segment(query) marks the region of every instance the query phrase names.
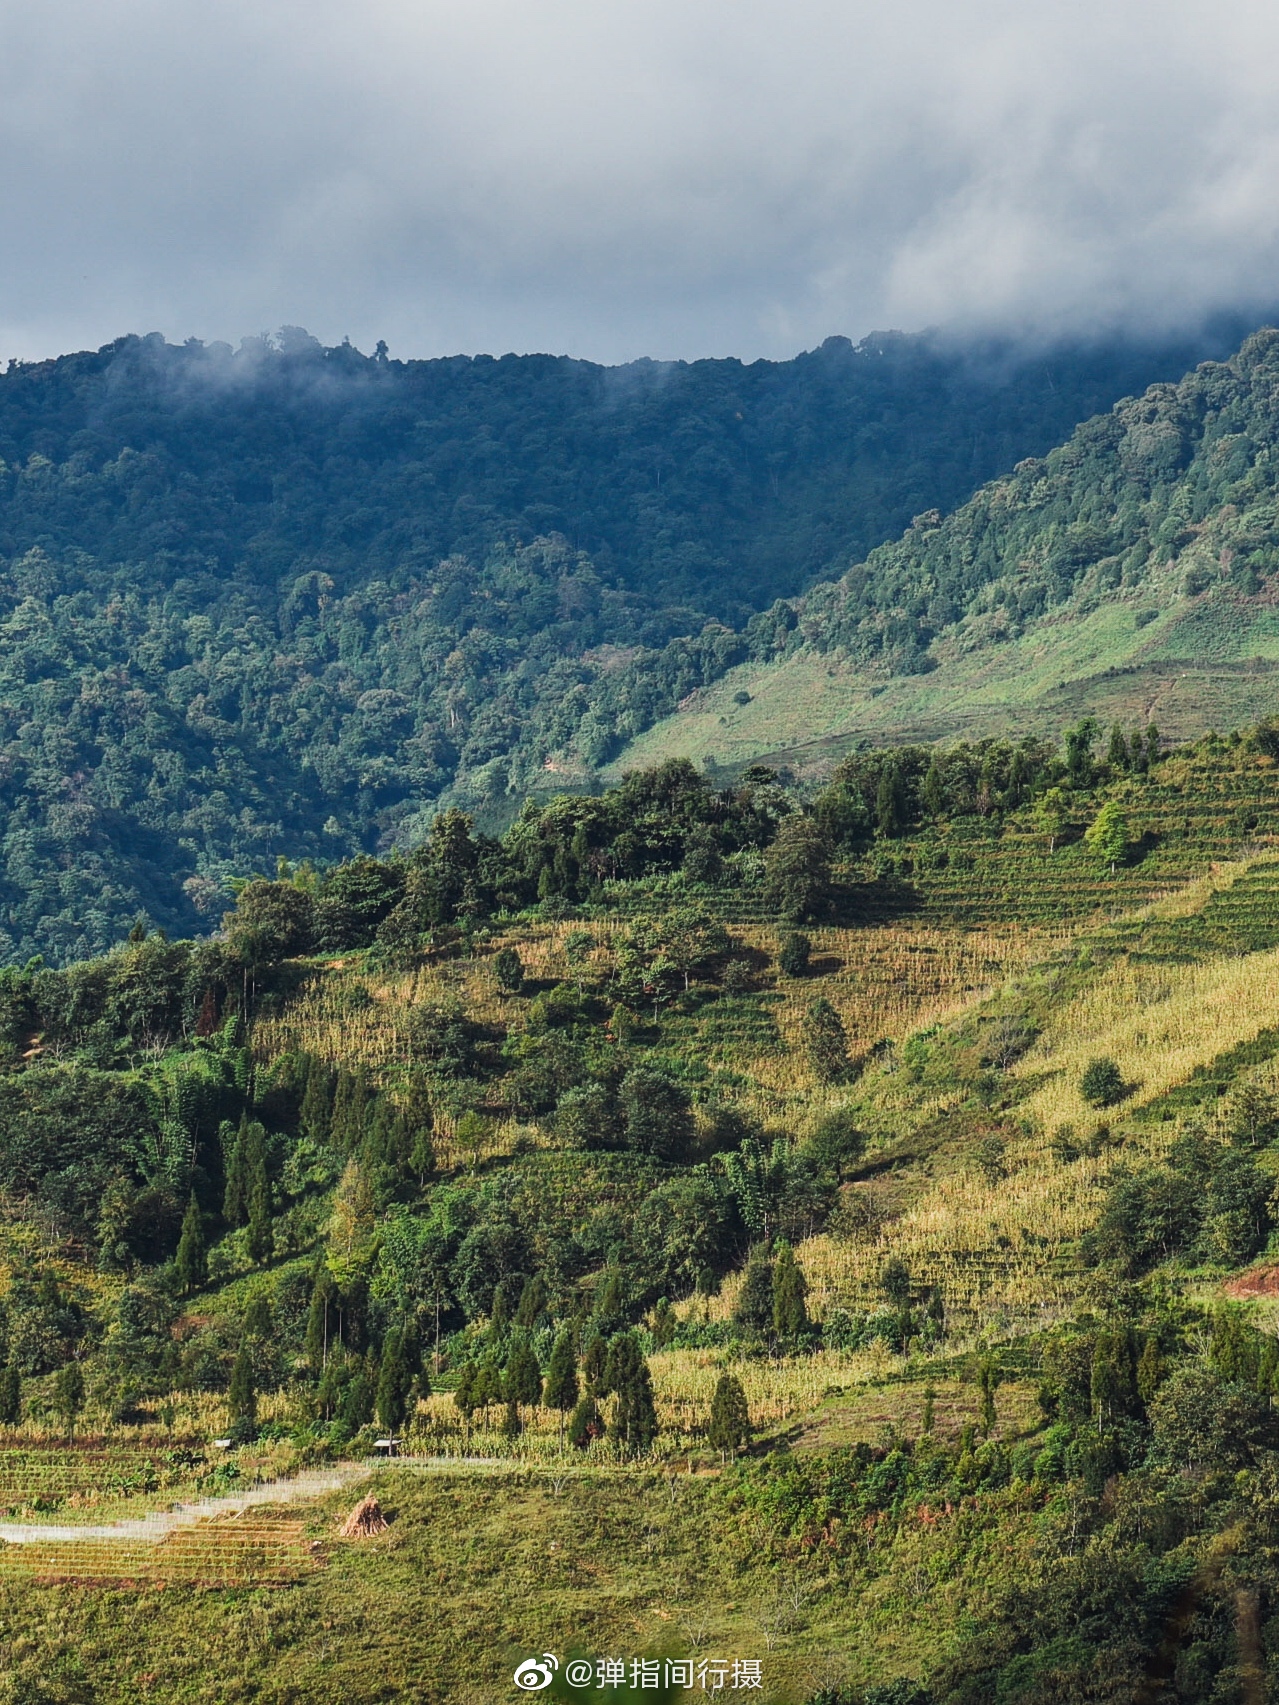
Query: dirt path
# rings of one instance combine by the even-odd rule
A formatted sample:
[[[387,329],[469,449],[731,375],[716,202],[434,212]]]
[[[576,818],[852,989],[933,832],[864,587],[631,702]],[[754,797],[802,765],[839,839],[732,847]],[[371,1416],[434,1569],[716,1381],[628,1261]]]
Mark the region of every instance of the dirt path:
[[[257,1506],[282,1504],[325,1496],[368,1476],[373,1465],[346,1462],[331,1469],[306,1471],[287,1479],[265,1482],[238,1493],[181,1505],[141,1517],[99,1525],[23,1523],[0,1523],[0,1541],[14,1544],[91,1539],[159,1541],[176,1528],[188,1526],[220,1516],[237,1515]]]

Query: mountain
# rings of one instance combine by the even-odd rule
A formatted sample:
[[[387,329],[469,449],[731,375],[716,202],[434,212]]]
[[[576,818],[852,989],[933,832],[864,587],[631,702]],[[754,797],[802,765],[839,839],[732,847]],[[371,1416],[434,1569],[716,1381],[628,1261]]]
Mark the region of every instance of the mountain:
[[[1203,363],[1175,385],[1160,383],[1078,427],[1065,445],[992,481],[949,516],[921,513],[905,533],[796,602],[771,656],[746,661],[625,749],[614,770],[677,753],[729,766],[770,754],[821,772],[858,740],[931,739],[1029,729],[1053,731],[1083,714],[1158,725],[1182,738],[1270,713],[1279,693],[1279,332],[1257,332],[1229,361]]]
[[[0,956],[68,961],[117,940],[137,913],[180,934],[215,922],[228,900],[227,879],[292,856],[327,862],[359,851],[419,841],[442,796],[462,799],[500,818],[538,781],[587,783],[623,744],[744,659],[786,649],[795,618],[786,600],[901,531],[917,513],[954,507],[990,476],[1058,443],[1078,420],[1222,347],[1219,333],[1160,347],[1100,346],[1031,354],[895,335],[828,343],[790,362],[637,363],[616,370],[545,356],[401,362],[289,333],[231,348],[138,337],[51,362],[9,365],[0,392]]]

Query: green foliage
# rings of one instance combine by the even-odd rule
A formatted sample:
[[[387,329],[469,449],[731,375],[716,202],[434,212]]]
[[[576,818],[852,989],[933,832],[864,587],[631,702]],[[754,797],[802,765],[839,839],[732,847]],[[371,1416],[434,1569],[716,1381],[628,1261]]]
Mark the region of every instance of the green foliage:
[[[725,1372],[718,1380],[713,1397],[707,1434],[708,1443],[715,1449],[733,1454],[749,1445],[752,1430],[746,1394],[739,1379]]]
[[[207,1261],[202,1216],[194,1191],[189,1198],[175,1259],[175,1273],[180,1288],[185,1295],[202,1287],[207,1281]]]
[[[746,1267],[743,1283],[734,1312],[734,1318],[740,1324],[756,1331],[767,1333],[773,1329],[775,1302],[774,1269],[765,1248],[757,1247],[752,1253]]]
[[[524,967],[518,951],[512,946],[506,945],[496,954],[493,961],[493,969],[500,988],[507,993],[518,994],[524,986]]]
[[[778,954],[778,966],[785,975],[796,978],[804,976],[808,970],[811,953],[811,941],[805,934],[791,930],[782,939]]]
[[[842,1020],[830,1002],[823,997],[812,1002],[808,1008],[806,1037],[810,1064],[818,1080],[823,1083],[837,1083],[843,1081],[850,1073],[847,1037]]]
[[[806,1333],[809,1323],[806,1303],[807,1285],[803,1272],[788,1242],[778,1245],[772,1276],[773,1306],[772,1326],[777,1339],[785,1344],[796,1345]]]
[[[1112,869],[1128,855],[1130,840],[1130,833],[1127,816],[1116,800],[1108,800],[1102,806],[1096,818],[1085,834],[1085,844],[1098,860]]]
[[[1108,1057],[1099,1057],[1089,1062],[1080,1078],[1080,1094],[1089,1105],[1100,1108],[1112,1106],[1121,1100],[1129,1090],[1116,1063]]]

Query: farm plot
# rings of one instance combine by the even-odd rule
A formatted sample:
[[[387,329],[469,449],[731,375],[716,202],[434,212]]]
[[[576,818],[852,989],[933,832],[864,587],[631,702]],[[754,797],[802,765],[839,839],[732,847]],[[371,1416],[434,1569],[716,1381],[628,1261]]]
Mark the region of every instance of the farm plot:
[[[158,1528],[155,1539],[135,1536],[130,1529],[121,1537],[92,1536],[70,1537],[61,1529],[54,1538],[0,1543],[0,1579],[48,1584],[107,1584],[198,1585],[214,1587],[286,1586],[300,1581],[323,1565],[323,1547],[319,1541],[308,1538],[304,1520],[255,1513],[251,1516],[233,1515],[165,1531]]]

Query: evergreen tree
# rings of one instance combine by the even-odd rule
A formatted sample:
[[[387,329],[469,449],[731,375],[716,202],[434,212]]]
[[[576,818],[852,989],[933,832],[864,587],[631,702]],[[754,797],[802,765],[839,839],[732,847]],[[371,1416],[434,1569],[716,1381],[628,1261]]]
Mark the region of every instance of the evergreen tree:
[[[0,1425],[17,1426],[21,1417],[21,1379],[18,1369],[11,1360],[0,1371]]]
[[[403,1427],[408,1412],[413,1383],[413,1374],[406,1357],[403,1330],[391,1329],[384,1342],[376,1394],[376,1409],[379,1425],[393,1436]]]
[[[515,1314],[515,1325],[530,1331],[535,1328],[547,1305],[548,1295],[546,1284],[540,1275],[535,1275],[525,1282]]]
[[[579,1395],[579,1383],[573,1348],[573,1336],[571,1330],[564,1328],[556,1336],[548,1368],[543,1400],[547,1407],[558,1411],[560,1416],[560,1441],[563,1446],[566,1416],[576,1407]]]
[[[244,1149],[247,1119],[245,1115],[237,1129],[225,1121],[222,1127],[224,1158],[224,1181],[223,1219],[232,1227],[240,1226],[247,1221],[247,1196],[245,1182]]]
[[[476,1405],[475,1398],[475,1389],[477,1370],[472,1362],[464,1362],[458,1372],[453,1397],[454,1404],[463,1417],[469,1433],[471,1419]]]
[[[733,1375],[724,1372],[718,1380],[712,1402],[707,1438],[713,1448],[726,1453],[735,1453],[749,1443],[752,1430],[745,1391],[740,1381]]]
[[[603,1384],[605,1390],[615,1396],[616,1401],[611,1428],[612,1433],[631,1451],[641,1451],[650,1447],[657,1433],[657,1421],[651,1374],[634,1332],[629,1330],[618,1334],[610,1343]]]
[[[778,954],[778,966],[786,976],[797,978],[804,976],[808,970],[811,952],[811,942],[808,936],[801,933],[791,931],[783,937]]]
[[[436,1162],[432,1136],[434,1125],[434,1112],[427,1081],[422,1075],[415,1075],[410,1083],[404,1110],[404,1118],[408,1139],[407,1167],[421,1190],[434,1171]]]
[[[822,998],[812,1002],[808,1009],[807,1045],[810,1063],[819,1081],[823,1083],[839,1083],[848,1075],[850,1067],[847,1038],[843,1023],[835,1009],[828,1000]]]
[[[996,1424],[996,1410],[995,1393],[998,1383],[998,1374],[993,1362],[988,1356],[981,1362],[979,1370],[979,1386],[981,1394],[980,1424],[984,1437],[989,1438],[993,1432]]]
[[[245,1128],[243,1148],[244,1183],[248,1222],[248,1253],[251,1261],[259,1263],[269,1258],[273,1251],[274,1243],[271,1225],[270,1194],[267,1168],[265,1131],[259,1122],[251,1120]]]
[[[605,1426],[598,1404],[592,1395],[584,1395],[574,1409],[568,1425],[568,1440],[576,1449],[587,1449],[596,1437],[604,1436]]]
[[[525,975],[523,964],[519,953],[514,946],[506,945],[494,956],[493,967],[499,988],[505,993],[515,995],[523,989]]]
[[[903,812],[901,794],[901,782],[896,764],[891,759],[883,765],[876,793],[875,808],[875,826],[877,834],[884,838],[893,838],[901,832]]]
[[[922,785],[921,795],[924,806],[929,816],[936,822],[945,815],[946,805],[946,793],[942,772],[935,756],[931,760]]]
[[[60,1369],[54,1380],[53,1401],[55,1412],[66,1422],[69,1443],[73,1438],[75,1422],[84,1405],[85,1397],[85,1383],[83,1373],[78,1363],[72,1361]]]
[[[299,1114],[299,1131],[302,1136],[319,1147],[326,1147],[330,1141],[333,1111],[334,1074],[328,1065],[312,1054],[308,1060],[306,1081]]]
[[[245,1432],[251,1431],[256,1425],[257,1395],[250,1341],[246,1338],[242,1342],[233,1367],[228,1394],[229,1415],[232,1428]]]
[[[542,1398],[542,1380],[537,1358],[526,1333],[519,1330],[513,1335],[512,1346],[504,1369],[503,1387],[507,1402],[517,1406],[532,1407],[539,1405]]]
[[[194,1190],[190,1196],[184,1217],[175,1260],[175,1270],[178,1284],[183,1295],[189,1295],[207,1283],[207,1263],[202,1218]]]
[[[774,1279],[772,1263],[765,1248],[759,1247],[752,1252],[747,1264],[743,1283],[734,1312],[734,1319],[740,1324],[765,1334],[772,1328],[774,1316]]]
[[[1145,1340],[1136,1371],[1136,1382],[1138,1394],[1143,1405],[1149,1407],[1166,1375],[1167,1370],[1159,1346],[1158,1339],[1152,1335]]]
[[[375,1403],[375,1392],[363,1365],[357,1365],[356,1369],[345,1388],[336,1418],[348,1434],[353,1435],[369,1424],[373,1418]]]
[[[316,1265],[307,1322],[305,1343],[307,1363],[313,1374],[318,1376],[327,1364],[329,1349],[329,1324],[330,1306],[336,1295],[336,1284],[321,1255]]]
[[[1130,766],[1129,748],[1121,727],[1117,721],[1112,727],[1107,756],[1108,767],[1115,772],[1128,770]]]
[[[587,1394],[594,1395],[598,1393],[607,1363],[607,1344],[605,1338],[596,1330],[591,1334],[586,1343],[582,1355],[581,1368]]]
[[[785,1342],[793,1344],[806,1332],[809,1323],[806,1305],[807,1283],[789,1244],[784,1243],[779,1246],[773,1273],[773,1326],[778,1338]]]
[[[269,1297],[264,1290],[258,1290],[251,1297],[246,1308],[241,1329],[243,1337],[265,1343],[274,1338],[275,1326]]]

